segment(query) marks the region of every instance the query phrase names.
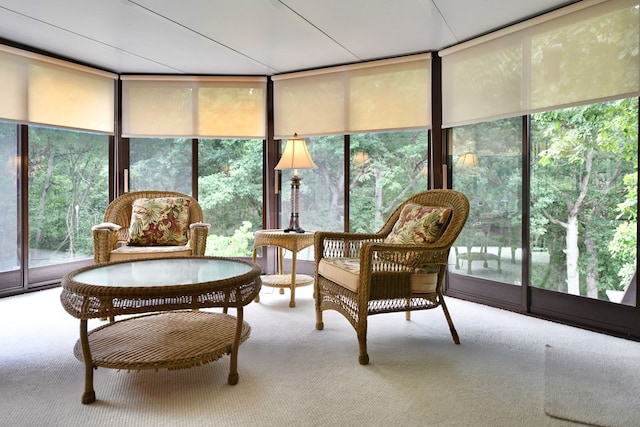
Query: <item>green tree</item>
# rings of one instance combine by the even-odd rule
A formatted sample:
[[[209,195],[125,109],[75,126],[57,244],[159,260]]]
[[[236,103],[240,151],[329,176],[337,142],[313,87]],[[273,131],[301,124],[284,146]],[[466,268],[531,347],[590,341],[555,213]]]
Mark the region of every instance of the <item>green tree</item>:
[[[246,239],[247,235],[262,227],[263,197],[262,167],[263,151],[263,140],[208,139],[199,141],[198,150],[199,165],[198,192],[198,200],[202,207],[205,220],[212,224],[211,233],[212,237],[207,247],[207,254],[212,255],[242,256],[250,254],[252,239]],[[227,238],[232,239],[233,245],[224,247]]]
[[[607,243],[612,240],[619,221],[615,214],[616,207],[625,197],[625,188],[622,177],[637,171],[637,161],[633,161],[637,151],[637,105],[637,99],[621,100],[535,114],[532,118],[535,135],[533,153],[539,153],[532,157],[531,206],[532,222],[544,226],[545,240],[550,249],[551,260],[550,267],[556,269],[557,289],[573,294],[597,298],[604,289],[614,289],[618,286],[610,279],[616,276],[622,265],[620,261],[612,258]]]
[[[91,226],[101,221],[108,199],[107,136],[49,128],[30,127],[29,135],[29,246],[32,256],[31,265],[55,262],[55,258],[73,258],[79,256],[90,256],[93,252]]]

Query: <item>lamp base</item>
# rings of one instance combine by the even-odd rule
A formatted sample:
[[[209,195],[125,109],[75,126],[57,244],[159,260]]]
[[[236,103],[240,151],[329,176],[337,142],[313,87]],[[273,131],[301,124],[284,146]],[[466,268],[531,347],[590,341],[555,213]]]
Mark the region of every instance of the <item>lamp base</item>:
[[[300,234],[305,233],[305,230],[301,228],[291,229],[293,228],[291,228],[284,229],[284,232],[287,233],[291,232],[300,233]]]
[[[297,213],[291,213],[289,227],[283,231],[286,233],[293,232],[302,234],[306,231],[300,227],[299,224],[299,217]]]

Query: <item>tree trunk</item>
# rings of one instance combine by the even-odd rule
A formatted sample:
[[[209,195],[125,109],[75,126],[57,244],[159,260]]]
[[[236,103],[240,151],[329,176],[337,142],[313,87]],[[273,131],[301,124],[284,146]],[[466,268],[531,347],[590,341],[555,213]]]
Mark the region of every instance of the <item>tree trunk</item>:
[[[381,182],[382,172],[380,169],[374,169],[374,173],[375,189],[375,207],[376,205],[374,220],[374,224],[383,224],[384,222],[383,214],[382,210],[383,206],[383,186]]]
[[[42,224],[44,219],[47,196],[47,192],[51,185],[51,179],[53,174],[54,164],[54,152],[51,148],[48,152],[47,168],[40,196],[38,209],[36,218],[38,218],[39,224]],[[34,239],[33,248],[41,248],[42,231],[41,227],[36,227],[36,234]]]
[[[566,231],[566,257],[567,279],[567,293],[574,295],[580,295],[578,262],[579,257],[578,236],[578,219],[577,215],[570,215],[567,222]]]
[[[585,235],[584,239],[586,256],[587,256],[589,261],[587,267],[586,277],[587,291],[587,297],[598,299],[598,280],[599,278],[597,268],[597,262],[594,255],[597,253],[597,246],[594,240],[589,235]]]

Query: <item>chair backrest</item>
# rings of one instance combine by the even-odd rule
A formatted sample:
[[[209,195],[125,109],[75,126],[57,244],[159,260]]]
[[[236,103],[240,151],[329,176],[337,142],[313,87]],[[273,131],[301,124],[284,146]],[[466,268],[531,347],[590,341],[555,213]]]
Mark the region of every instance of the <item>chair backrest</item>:
[[[177,192],[163,191],[141,191],[127,193],[120,196],[113,200],[107,207],[105,212],[103,221],[114,223],[122,227],[118,232],[117,241],[127,241],[132,212],[132,206],[135,200],[141,198],[181,197],[185,198],[190,200],[189,211],[189,224],[203,222],[204,219],[201,207],[195,198],[185,194]]]
[[[384,238],[388,235],[397,221],[404,206],[409,203],[418,204],[423,206],[444,207],[449,207],[452,211],[451,218],[442,235],[437,241],[438,245],[451,247],[462,230],[467,220],[470,208],[468,198],[462,193],[456,190],[442,189],[434,189],[418,193],[406,200],[392,213],[378,233]]]

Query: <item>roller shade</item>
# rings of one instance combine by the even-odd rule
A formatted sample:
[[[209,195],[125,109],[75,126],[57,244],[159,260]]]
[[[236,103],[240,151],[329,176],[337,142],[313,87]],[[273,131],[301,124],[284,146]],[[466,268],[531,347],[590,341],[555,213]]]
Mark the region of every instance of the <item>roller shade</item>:
[[[27,123],[86,130],[114,134],[115,82],[117,75],[17,49],[0,45],[0,118]]]
[[[266,77],[164,76],[122,76],[122,115],[123,137],[197,137],[220,138],[266,138]]]
[[[276,138],[287,138],[296,133],[303,136],[341,134],[389,130],[424,128],[431,126],[431,54],[421,54],[403,57],[311,71],[274,76],[274,125]]]
[[[527,114],[535,112],[638,95],[640,91],[640,60],[639,53],[640,17],[638,0],[583,1],[486,36],[439,52],[442,58],[443,110],[443,128]]]

